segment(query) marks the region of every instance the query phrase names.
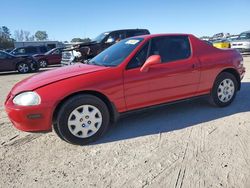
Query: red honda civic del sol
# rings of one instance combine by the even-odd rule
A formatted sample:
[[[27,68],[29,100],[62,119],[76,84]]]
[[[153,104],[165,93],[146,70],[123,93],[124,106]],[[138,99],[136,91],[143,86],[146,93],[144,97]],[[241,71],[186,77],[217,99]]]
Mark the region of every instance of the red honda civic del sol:
[[[232,49],[222,50],[212,46],[190,34],[158,34],[152,35],[139,36],[123,40],[107,49],[89,61],[85,64],[76,64],[68,67],[64,67],[41,73],[28,78],[16,84],[7,97],[5,106],[8,116],[17,129],[30,132],[51,131],[53,128],[60,138],[73,144],[83,145],[94,141],[105,133],[109,126],[116,121],[120,114],[139,109],[201,96],[208,95],[212,103],[220,107],[228,106],[234,99],[238,90],[240,90],[241,82],[245,72],[242,56],[236,51]]]

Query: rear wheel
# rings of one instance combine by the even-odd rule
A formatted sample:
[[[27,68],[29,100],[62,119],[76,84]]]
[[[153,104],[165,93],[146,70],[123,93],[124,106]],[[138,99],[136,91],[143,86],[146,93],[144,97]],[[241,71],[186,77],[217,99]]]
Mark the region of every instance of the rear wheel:
[[[48,62],[45,60],[40,60],[39,63],[41,68],[46,68],[48,66]]]
[[[80,145],[84,145],[93,142],[103,135],[109,127],[110,121],[110,115],[107,107],[105,103],[99,98],[92,95],[85,94],[83,95],[79,95],[72,98],[65,102],[60,109],[58,115],[55,127],[56,132],[60,138],[70,143]]]
[[[236,79],[235,76],[229,73],[225,72],[224,72],[220,74],[215,81],[211,94],[210,99],[211,102],[216,105],[220,107],[224,107],[227,106],[232,103],[236,95],[236,93],[238,89],[238,84]]]
[[[30,68],[28,64],[24,62],[22,62],[17,65],[17,69],[19,73],[28,73],[30,70]]]

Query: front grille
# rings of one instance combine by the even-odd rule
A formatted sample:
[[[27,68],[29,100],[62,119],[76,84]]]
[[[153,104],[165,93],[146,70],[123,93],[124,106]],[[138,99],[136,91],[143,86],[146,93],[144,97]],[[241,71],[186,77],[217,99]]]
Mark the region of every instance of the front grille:
[[[62,55],[62,59],[68,59],[66,60],[71,59],[72,55],[70,52],[63,52]]]

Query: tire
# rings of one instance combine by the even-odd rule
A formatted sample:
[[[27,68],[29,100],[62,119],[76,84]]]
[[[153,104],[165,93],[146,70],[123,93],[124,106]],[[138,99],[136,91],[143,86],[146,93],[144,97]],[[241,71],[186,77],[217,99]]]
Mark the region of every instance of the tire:
[[[236,95],[238,88],[238,83],[235,77],[235,76],[230,73],[226,72],[221,72],[223,73],[219,74],[214,83],[210,96],[210,102],[215,105],[219,107],[224,107],[230,105],[234,99]]]
[[[107,130],[110,124],[110,116],[109,111],[105,103],[99,98],[92,95],[86,94],[78,95],[71,98],[64,103],[59,110],[58,116],[55,125],[54,123],[54,128],[56,133],[61,139],[66,141],[72,144],[81,145],[85,145],[95,141],[103,135]]]
[[[39,71],[40,67],[37,63],[31,63],[30,66],[30,72],[35,72]]]
[[[40,67],[42,68],[46,68],[48,66],[48,62],[46,60],[42,59],[43,60],[39,60]]]
[[[18,62],[17,69],[18,72],[23,74],[26,73],[30,72],[30,70],[31,70],[29,65],[28,64],[24,62],[20,62],[19,64]]]

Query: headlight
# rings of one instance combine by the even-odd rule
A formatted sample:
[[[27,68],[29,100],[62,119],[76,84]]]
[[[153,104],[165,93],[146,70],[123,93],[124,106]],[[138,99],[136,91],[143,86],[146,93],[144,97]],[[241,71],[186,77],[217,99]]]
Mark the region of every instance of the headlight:
[[[30,106],[39,105],[41,103],[41,99],[39,95],[35,92],[26,92],[22,93],[18,95],[13,99],[13,103],[20,106]]]

